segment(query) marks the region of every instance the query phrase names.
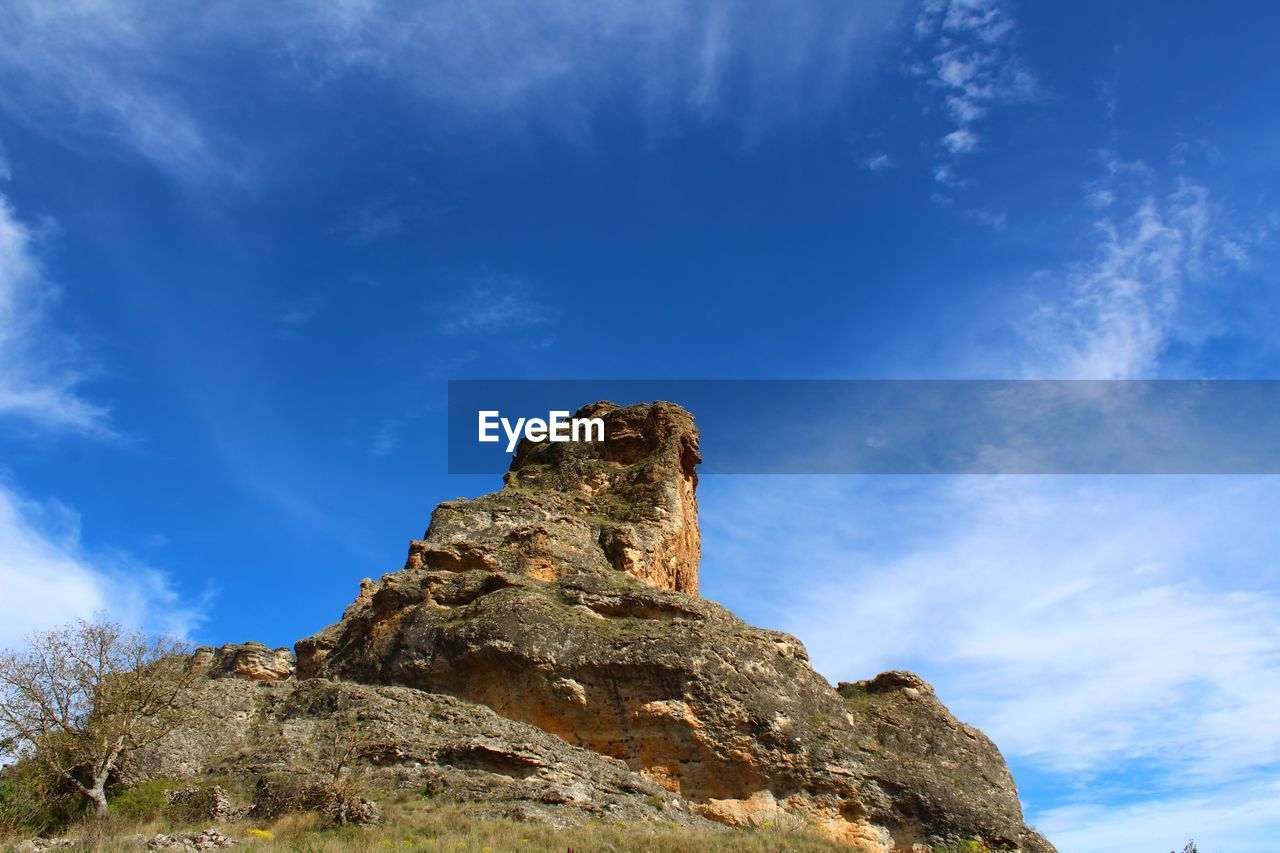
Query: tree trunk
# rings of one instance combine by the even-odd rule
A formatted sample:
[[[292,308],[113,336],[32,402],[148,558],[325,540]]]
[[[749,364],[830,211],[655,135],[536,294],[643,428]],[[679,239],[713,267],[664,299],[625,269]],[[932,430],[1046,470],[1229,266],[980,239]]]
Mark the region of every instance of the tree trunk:
[[[125,740],[123,735],[118,737],[107,756],[95,770],[93,778],[93,787],[85,790],[85,794],[93,804],[95,819],[101,820],[108,815],[108,804],[105,791],[112,770],[115,766],[124,746]]]
[[[86,795],[90,800],[93,806],[95,819],[101,819],[107,816],[108,812],[108,803],[105,794],[105,785],[100,783],[87,790]]]

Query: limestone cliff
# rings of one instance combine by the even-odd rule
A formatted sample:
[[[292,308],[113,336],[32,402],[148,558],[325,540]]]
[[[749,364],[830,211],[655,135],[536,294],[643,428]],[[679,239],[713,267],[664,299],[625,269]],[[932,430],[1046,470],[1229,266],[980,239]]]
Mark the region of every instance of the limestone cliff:
[[[1047,851],[1053,848],[1024,824],[1015,785],[998,750],[982,733],[953,719],[924,680],[898,671],[834,688],[811,668],[804,646],[793,636],[747,625],[719,605],[698,597],[697,432],[690,414],[670,402],[621,407],[597,402],[577,414],[604,417],[607,437],[600,443],[520,444],[500,492],[439,505],[423,540],[412,542],[404,569],[363,584],[340,622],[297,644],[297,677],[285,682],[265,679],[280,663],[260,646],[249,654],[227,648],[203,664],[232,683],[227,739],[260,742],[267,731],[299,732],[285,721],[322,719],[347,703],[361,760],[412,785],[443,774],[446,788],[475,798],[531,803],[538,809],[753,824],[796,815],[840,841],[868,850],[919,850],[979,838],[992,848]],[[222,769],[252,773],[252,759],[224,759]]]

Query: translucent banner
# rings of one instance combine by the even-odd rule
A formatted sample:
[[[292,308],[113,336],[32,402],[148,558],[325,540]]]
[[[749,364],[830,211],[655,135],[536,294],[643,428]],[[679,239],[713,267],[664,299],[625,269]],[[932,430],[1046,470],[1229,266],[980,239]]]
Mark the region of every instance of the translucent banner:
[[[590,424],[573,425],[570,415],[588,403],[606,400],[622,405],[660,400],[677,403],[693,413],[701,433],[705,474],[1280,474],[1280,381],[804,380],[455,380],[449,382],[448,472],[458,474],[500,473],[507,469],[515,439],[598,441]]]

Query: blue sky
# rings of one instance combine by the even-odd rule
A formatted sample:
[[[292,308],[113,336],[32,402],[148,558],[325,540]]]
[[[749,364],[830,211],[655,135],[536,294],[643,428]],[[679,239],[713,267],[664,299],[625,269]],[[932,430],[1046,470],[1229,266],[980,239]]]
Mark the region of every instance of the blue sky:
[[[251,638],[286,645],[337,618],[363,578],[396,569],[437,501],[495,489],[492,478],[446,475],[443,408],[447,378],[1275,378],[1280,304],[1277,277],[1279,9],[1270,4],[1082,3],[1060,5],[964,0],[773,5],[668,2],[405,4],[360,0],[332,4],[10,0],[0,18],[0,641],[102,606],[129,621],[215,643]],[[1280,604],[1274,512],[1280,488],[1267,478],[707,478],[703,480],[704,590],[754,622],[798,633],[827,677],[850,679],[900,665],[920,670],[962,717],[988,730],[1007,753],[1032,820],[1065,850],[1173,849],[1194,835],[1206,850],[1270,850],[1280,825]]]

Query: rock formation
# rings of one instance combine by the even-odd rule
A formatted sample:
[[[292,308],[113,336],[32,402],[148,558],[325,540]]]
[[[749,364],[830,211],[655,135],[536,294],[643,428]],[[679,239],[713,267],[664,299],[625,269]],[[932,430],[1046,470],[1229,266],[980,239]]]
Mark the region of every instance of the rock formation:
[[[994,848],[1047,851],[1053,848],[1024,824],[1014,782],[994,743],[950,715],[927,683],[910,673],[894,672],[834,688],[811,668],[804,646],[788,634],[748,626],[722,607],[698,597],[697,432],[690,414],[669,402],[620,407],[597,402],[576,414],[606,420],[605,442],[520,444],[500,492],[440,504],[423,539],[411,544],[404,569],[363,584],[340,622],[297,644],[297,675],[281,682],[293,661],[264,647],[229,647],[201,652],[219,689],[220,772],[263,773],[276,766],[325,763],[315,732],[339,714],[358,743],[358,759],[407,786],[426,786],[552,821],[586,815],[751,825],[796,815],[836,839],[866,850],[916,850],[977,838]],[[184,769],[211,769],[214,751],[188,744],[181,751]]]
[[[295,671],[295,654],[288,648],[270,649],[264,645],[252,641],[241,644],[227,644],[221,647],[201,647],[193,653],[193,665],[205,668],[211,678],[234,677],[257,681],[271,681],[286,680],[292,677]]]

